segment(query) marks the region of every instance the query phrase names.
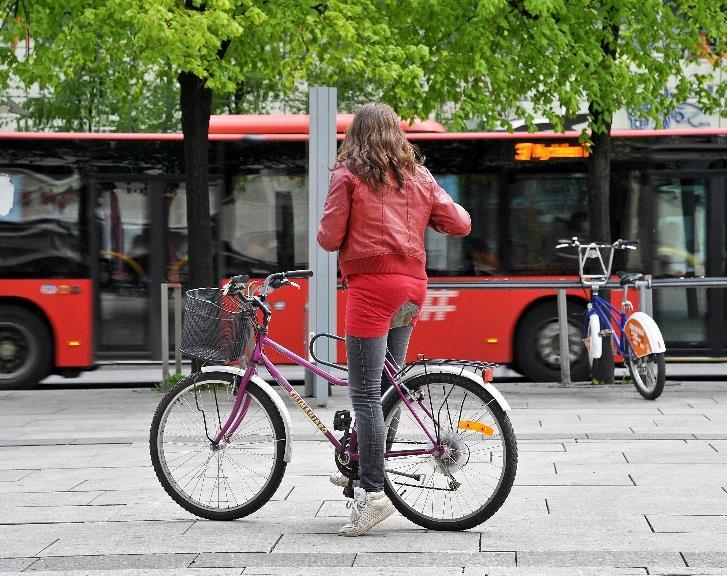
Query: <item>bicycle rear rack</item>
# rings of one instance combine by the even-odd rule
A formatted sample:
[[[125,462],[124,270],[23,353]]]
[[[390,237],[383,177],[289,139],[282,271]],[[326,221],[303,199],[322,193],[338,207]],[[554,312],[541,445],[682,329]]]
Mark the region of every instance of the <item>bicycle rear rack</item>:
[[[482,371],[484,381],[491,381],[494,374],[494,370],[499,364],[481,361],[457,359],[429,359],[420,356],[417,360],[408,364],[397,373],[398,377],[406,374],[416,367],[424,367],[424,373],[428,373],[428,368],[433,367],[442,366],[459,368],[459,376],[467,369],[475,371]]]

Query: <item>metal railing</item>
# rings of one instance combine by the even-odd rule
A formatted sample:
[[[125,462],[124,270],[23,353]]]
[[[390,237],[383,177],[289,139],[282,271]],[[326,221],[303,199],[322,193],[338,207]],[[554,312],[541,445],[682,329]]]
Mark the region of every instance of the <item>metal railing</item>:
[[[584,288],[578,280],[495,280],[473,281],[446,281],[430,280],[427,287],[432,290],[446,289],[469,290],[556,290],[561,358],[561,385],[566,386],[571,385],[570,356],[561,352],[569,349],[567,309],[567,290]],[[169,379],[169,322],[168,313],[169,289],[174,289],[174,333],[175,367],[176,373],[181,373],[181,356],[180,349],[182,324],[181,301],[181,283],[162,283],[161,289],[162,373],[165,386]],[[658,288],[727,288],[727,277],[671,278],[654,279],[650,276],[645,276],[643,280],[635,281],[635,287],[639,292],[639,309],[653,316],[652,290]],[[608,282],[603,290],[622,289],[618,282]]]
[[[569,350],[568,336],[567,303],[566,290],[583,289],[582,284],[576,280],[565,280],[536,281],[523,280],[445,281],[429,280],[428,288],[434,290],[440,289],[475,290],[489,289],[508,290],[531,290],[535,289],[546,290],[556,290],[559,328],[559,337],[561,356],[561,386],[567,386],[571,385],[570,355],[562,352]],[[727,288],[727,277],[669,278],[654,279],[648,275],[643,279],[635,282],[635,287],[639,292],[639,308],[653,317],[653,305],[652,290],[656,288],[699,288],[703,287],[720,288]],[[607,290],[613,289],[622,290],[622,286],[617,282],[612,281],[606,284],[602,289]]]
[[[181,289],[182,287],[180,283],[161,283],[161,350],[162,372],[162,383],[165,388],[169,383],[169,297],[168,290],[174,289],[174,342],[175,374],[181,374],[181,343],[182,323],[181,300]]]

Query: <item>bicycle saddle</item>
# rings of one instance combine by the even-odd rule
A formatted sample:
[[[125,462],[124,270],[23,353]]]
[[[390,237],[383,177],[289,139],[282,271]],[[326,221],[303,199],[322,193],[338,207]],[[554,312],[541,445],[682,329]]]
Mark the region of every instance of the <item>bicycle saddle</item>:
[[[620,279],[620,285],[623,286],[633,285],[636,281],[642,278],[642,273],[624,272],[618,272],[617,274]]]

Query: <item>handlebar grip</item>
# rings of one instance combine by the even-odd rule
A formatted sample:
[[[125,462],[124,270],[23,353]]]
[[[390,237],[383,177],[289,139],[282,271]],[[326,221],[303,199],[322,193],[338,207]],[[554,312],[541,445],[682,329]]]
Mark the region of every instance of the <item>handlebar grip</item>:
[[[230,278],[229,281],[230,284],[234,284],[243,283],[247,282],[249,279],[249,275],[245,274],[241,274]]]
[[[288,278],[308,278],[313,276],[313,270],[296,270],[294,271],[289,271],[284,274]]]

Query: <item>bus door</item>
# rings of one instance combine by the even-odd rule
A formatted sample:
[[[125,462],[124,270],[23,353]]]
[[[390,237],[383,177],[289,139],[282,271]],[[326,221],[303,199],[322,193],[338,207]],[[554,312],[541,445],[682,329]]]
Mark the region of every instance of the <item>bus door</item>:
[[[160,358],[160,286],[162,282],[183,282],[186,276],[187,250],[185,183],[172,177],[126,176],[111,177],[103,176],[92,180],[91,188],[94,195],[94,212],[96,251],[96,349],[99,357],[153,359]]]
[[[642,245],[645,267],[655,278],[676,277],[724,276],[725,222],[724,191],[718,190],[719,179],[706,173],[659,173],[652,176],[649,189],[649,198],[646,206],[647,220],[642,221],[641,235],[646,241]],[[725,289],[689,288],[665,288],[653,290],[654,314],[666,341],[667,349],[680,355],[707,356],[720,355],[724,347]]]

